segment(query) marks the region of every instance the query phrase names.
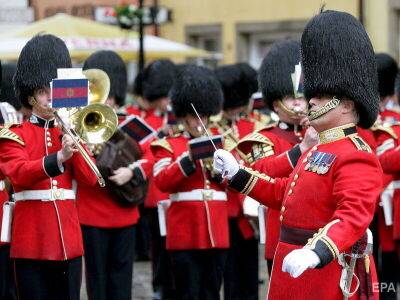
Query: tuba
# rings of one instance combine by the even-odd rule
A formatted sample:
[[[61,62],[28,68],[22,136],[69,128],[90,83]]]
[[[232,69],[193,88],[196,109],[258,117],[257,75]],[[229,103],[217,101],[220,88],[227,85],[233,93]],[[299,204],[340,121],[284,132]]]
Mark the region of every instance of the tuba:
[[[83,108],[77,108],[72,110],[61,109],[53,113],[65,133],[71,136],[75,145],[85,160],[97,177],[100,186],[105,187],[105,181],[97,167],[83,147],[80,140],[90,144],[98,144],[103,143],[110,139],[116,130],[118,123],[118,117],[111,107],[104,104],[108,96],[110,88],[110,80],[108,76],[104,71],[97,69],[89,69],[82,72],[89,81],[89,105]],[[69,120],[71,126],[67,126],[63,120],[63,117]]]

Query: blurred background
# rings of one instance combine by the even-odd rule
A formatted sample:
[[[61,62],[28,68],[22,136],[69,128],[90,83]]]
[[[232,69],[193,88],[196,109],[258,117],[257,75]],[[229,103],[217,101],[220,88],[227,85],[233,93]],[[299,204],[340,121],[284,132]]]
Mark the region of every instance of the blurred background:
[[[257,68],[273,42],[283,38],[299,38],[308,19],[317,13],[324,3],[326,8],[349,12],[361,20],[369,34],[376,52],[387,52],[397,59],[399,55],[399,39],[400,1],[396,0],[283,0],[279,1],[269,0],[189,0],[144,0],[144,31],[146,35],[155,36],[209,51],[208,55],[198,53],[187,56],[171,52],[156,56],[146,55],[147,60],[164,56],[179,62],[196,60],[197,63],[212,66],[243,61],[250,63],[253,67]],[[132,6],[140,7],[140,1],[100,0],[71,0],[67,1],[57,0],[0,0],[0,36],[9,35],[29,24],[62,13],[103,23],[118,25],[118,20],[115,15],[115,7]],[[9,54],[5,55],[0,48],[0,60],[13,59]],[[138,21],[131,30],[138,31]],[[138,57],[129,57],[136,61]],[[80,57],[81,61],[86,57]],[[49,31],[55,28],[48,28]]]

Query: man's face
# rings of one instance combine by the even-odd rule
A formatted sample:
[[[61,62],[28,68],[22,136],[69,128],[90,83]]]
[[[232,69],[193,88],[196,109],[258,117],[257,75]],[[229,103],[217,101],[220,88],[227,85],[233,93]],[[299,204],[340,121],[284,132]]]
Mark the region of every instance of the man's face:
[[[302,118],[303,118],[308,106],[307,101],[303,98],[302,98],[285,97],[282,101],[282,102],[285,107],[291,111],[298,113],[294,115],[287,112],[275,102],[274,103],[274,107],[275,111],[278,115],[280,120],[287,123],[292,124],[298,124]]]
[[[169,97],[163,97],[153,102],[153,107],[161,112],[166,112],[168,111],[168,107],[170,103],[170,101]]]
[[[194,137],[199,137],[203,135],[203,129],[202,125],[200,121],[196,116],[190,115],[186,115],[183,119],[183,123],[185,127],[185,130]],[[207,126],[208,121],[208,117],[201,116],[201,118],[205,126]]]
[[[35,114],[42,118],[47,119],[52,119],[54,116],[51,110],[50,105],[51,101],[50,90],[49,86],[44,88],[36,89],[33,94],[33,95],[36,100],[38,107],[33,106],[32,111]]]
[[[320,117],[310,121],[310,125],[316,129],[319,132],[332,128],[343,125],[350,122],[356,122],[355,117],[352,111],[354,110],[354,102],[347,100],[343,100],[345,101],[341,101],[339,105]],[[315,112],[322,108],[325,104],[332,100],[332,97],[327,97],[315,98],[315,97],[310,99],[309,103],[310,105],[310,112]]]

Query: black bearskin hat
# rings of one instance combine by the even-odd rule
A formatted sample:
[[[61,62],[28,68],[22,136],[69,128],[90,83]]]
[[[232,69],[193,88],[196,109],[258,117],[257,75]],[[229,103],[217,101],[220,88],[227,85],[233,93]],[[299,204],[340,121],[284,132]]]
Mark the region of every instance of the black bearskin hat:
[[[2,75],[0,97],[0,102],[7,102],[11,104],[16,110],[20,109],[22,105],[20,101],[17,98],[15,94],[13,83],[12,84],[13,77],[16,71],[16,64],[14,63],[7,63],[2,65],[1,70],[2,68]]]
[[[136,76],[133,83],[133,94],[137,96],[143,96],[142,86],[143,82],[143,71],[139,71]]]
[[[100,69],[107,73],[110,79],[110,88],[109,97],[115,97],[116,103],[117,105],[122,106],[124,103],[127,91],[127,72],[125,64],[121,57],[115,52],[110,50],[102,50],[94,53],[85,60],[83,67],[84,70],[89,69]]]
[[[368,128],[376,121],[379,109],[378,81],[375,55],[369,38],[362,24],[354,17],[348,13],[333,11],[325,11],[314,17],[309,21],[302,35],[301,44],[302,65],[304,74],[304,93],[306,98],[326,96],[335,96],[339,99],[348,99],[354,101],[359,115],[359,127]]]
[[[378,72],[379,94],[381,98],[393,95],[395,91],[394,90],[395,82],[398,70],[398,66],[395,60],[389,55],[385,53],[377,53],[376,56],[377,68]]]
[[[220,113],[223,100],[223,95],[221,87],[218,81],[212,71],[203,67],[192,65],[188,65],[179,69],[179,73],[169,93],[175,115],[179,118],[185,117],[187,115],[195,115],[191,104],[192,102],[200,116],[208,116]]]
[[[265,58],[263,60],[259,72],[258,80],[265,103],[271,109],[273,109],[273,102],[277,100],[281,100],[287,96],[294,97],[294,89],[291,75],[295,70],[295,66],[300,63],[300,43],[294,40],[285,40],[274,43]]]
[[[13,83],[16,95],[23,105],[29,108],[32,106],[28,103],[28,97],[33,95],[34,90],[45,87],[49,87],[49,83],[54,79],[57,78],[57,68],[69,68],[72,66],[70,56],[67,48],[64,42],[59,38],[53,35],[46,34],[44,35],[38,35],[32,38],[23,48],[20,54],[17,64],[17,68],[13,79]]]
[[[149,101],[154,101],[163,97],[167,97],[170,90],[174,81],[175,75],[175,65],[170,60],[164,59],[166,60],[158,60],[153,62],[146,67],[143,71],[142,78],[142,88],[143,98]]]
[[[239,64],[227,65],[219,67],[215,70],[216,76],[221,85],[223,92],[224,97],[223,108],[225,110],[238,107],[244,106],[248,104],[252,94],[257,91],[258,86],[257,79],[257,73],[252,67],[245,63],[237,63]]]

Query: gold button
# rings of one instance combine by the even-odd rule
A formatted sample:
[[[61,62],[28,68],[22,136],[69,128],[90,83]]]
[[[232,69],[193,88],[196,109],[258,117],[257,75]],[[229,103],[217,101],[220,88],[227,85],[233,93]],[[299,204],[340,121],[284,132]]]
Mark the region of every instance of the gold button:
[[[48,147],[51,147],[52,145],[51,141],[50,143],[49,141],[47,144]]]
[[[300,175],[296,174],[294,176],[294,180],[297,180],[299,176]]]
[[[52,184],[55,185],[59,184],[58,183],[57,180],[52,180]]]
[[[310,151],[307,155],[307,157],[311,157],[312,155],[312,153]]]
[[[283,220],[283,216],[281,215],[279,219],[280,219],[281,222]]]
[[[51,141],[51,138],[49,137],[47,137],[47,141]]]
[[[293,191],[291,188],[288,192],[288,195],[290,195],[294,192]]]
[[[305,163],[307,162],[307,158],[304,158],[302,162]]]
[[[52,135],[50,133],[50,132],[47,131],[46,134],[48,136]]]
[[[285,209],[286,209],[285,206],[282,206],[281,211],[281,213],[284,213]]]
[[[317,150],[317,146],[315,146],[311,149],[314,151]]]

